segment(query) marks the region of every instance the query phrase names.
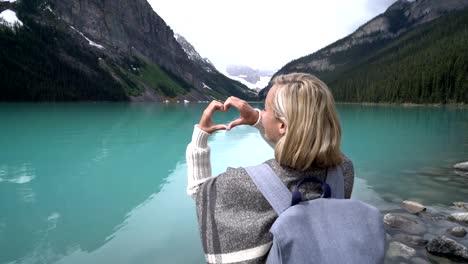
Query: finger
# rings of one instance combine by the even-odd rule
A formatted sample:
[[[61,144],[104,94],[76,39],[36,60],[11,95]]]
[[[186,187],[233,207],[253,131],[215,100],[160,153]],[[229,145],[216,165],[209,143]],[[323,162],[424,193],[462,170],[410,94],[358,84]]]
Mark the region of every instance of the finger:
[[[230,107],[232,98],[231,100],[231,97],[230,97],[224,102],[223,107],[224,105],[224,110],[227,111]]]
[[[243,118],[239,118],[229,123],[228,127],[228,131],[229,130],[239,125],[245,124],[245,120]]]
[[[212,126],[213,132],[215,131],[222,130],[228,130],[228,126],[227,126],[223,124],[219,124],[221,125],[216,125]]]
[[[208,127],[213,123],[212,121],[212,117],[215,111],[218,110],[224,109],[224,108],[223,104],[217,101],[212,101],[206,108],[203,113],[200,119],[199,125],[202,127]]]
[[[229,109],[230,106],[234,106],[235,108],[239,110],[241,109],[243,104],[243,100],[240,99],[236,97],[232,96],[225,101],[224,106],[226,110]]]
[[[208,106],[205,111],[206,111],[206,115],[207,114],[210,116],[214,115],[213,114],[216,110],[220,110],[222,111],[224,110],[224,106],[221,102],[217,101],[212,101]]]

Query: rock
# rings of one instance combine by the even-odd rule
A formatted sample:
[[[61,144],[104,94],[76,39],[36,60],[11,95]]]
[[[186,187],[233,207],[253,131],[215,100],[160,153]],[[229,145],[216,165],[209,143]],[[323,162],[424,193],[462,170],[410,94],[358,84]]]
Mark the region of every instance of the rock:
[[[417,236],[402,234],[396,234],[393,238],[398,241],[400,242],[414,246],[423,246],[427,244],[428,242],[429,241],[421,237]]]
[[[459,170],[455,170],[454,173],[460,176],[464,177],[468,177],[468,172],[461,171]]]
[[[176,93],[177,97],[170,95],[173,99],[182,100],[212,100],[211,92],[202,86],[207,83],[214,87],[223,87],[222,89],[216,88],[216,94],[222,97],[231,95],[234,90],[239,97],[251,95],[252,91],[246,87],[238,86],[238,83],[225,77],[206,59],[202,57],[188,41],[179,41],[175,38],[173,30],[151,7],[147,0],[122,0],[117,3],[113,0],[76,0],[72,1],[50,0],[55,16],[70,26],[74,26],[75,30],[68,29],[77,39],[89,46],[84,40],[84,36],[105,47],[98,55],[118,59],[123,55],[121,63],[125,63],[133,73],[138,72],[138,65],[129,65],[135,56],[152,65],[156,65],[171,73],[169,78],[171,81],[180,80],[194,88],[183,95]],[[137,101],[154,100],[161,101],[158,97],[148,96],[152,92],[147,92],[145,96],[135,96],[132,100]],[[155,95],[165,98],[165,94],[158,90]],[[64,53],[67,59],[75,53]],[[152,82],[141,82],[145,84],[149,86]],[[152,86],[144,89],[154,90]],[[171,89],[171,94],[176,91]],[[140,81],[136,83],[140,87]]]
[[[437,215],[426,211],[424,212],[420,212],[418,215],[418,217],[423,219],[427,219],[434,222],[447,221],[447,216],[445,215]]]
[[[464,237],[467,233],[467,231],[462,227],[453,227],[447,230],[451,235],[458,237]]]
[[[411,213],[418,213],[424,211],[426,211],[426,209],[423,205],[416,202],[406,200],[401,203],[402,207]]]
[[[416,258],[411,258],[411,261],[410,262],[414,264],[430,264],[430,262],[420,257],[414,257]]]
[[[458,170],[468,172],[468,161],[460,163],[454,165],[454,168]]]
[[[386,233],[386,241],[390,241],[392,238],[390,234]]]
[[[468,225],[468,212],[463,212],[461,213],[452,213],[448,218],[449,220],[456,221],[462,224],[467,225]]]
[[[389,245],[386,255],[390,258],[402,257],[408,260],[412,257],[416,255],[416,250],[406,245],[396,241],[392,241]]]
[[[449,238],[442,236],[443,237],[438,237],[431,240],[426,246],[426,250],[431,253],[436,255],[440,255],[448,258],[457,260],[468,261],[468,249],[464,246]]]
[[[384,216],[384,224],[388,227],[394,228],[409,234],[422,234],[426,232],[426,227],[424,223],[415,216],[413,215],[403,214],[389,213]]]
[[[453,203],[455,207],[468,211],[468,203],[464,202],[455,202]]]
[[[454,261],[442,256],[438,256],[433,254],[427,253],[428,261],[429,259],[430,263],[443,264],[454,264],[454,263]],[[457,262],[455,262],[455,263],[459,263]]]

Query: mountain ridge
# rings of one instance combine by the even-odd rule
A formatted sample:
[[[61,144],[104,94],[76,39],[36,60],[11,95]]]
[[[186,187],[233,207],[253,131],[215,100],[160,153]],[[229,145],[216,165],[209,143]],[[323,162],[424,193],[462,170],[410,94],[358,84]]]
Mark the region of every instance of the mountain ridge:
[[[174,35],[176,40],[181,46],[184,51],[187,55],[190,60],[195,63],[199,65],[206,71],[217,71],[216,67],[213,65],[211,61],[207,58],[202,57],[196,50],[194,46],[180,34],[175,33]]]
[[[423,0],[411,1],[399,0],[392,5],[383,13],[375,17],[361,26],[355,31],[349,35],[313,53],[294,60],[282,67],[275,75],[298,71],[302,72],[306,72],[317,75],[333,88],[332,85],[336,80],[343,77],[347,71],[348,72],[359,66],[371,57],[376,55],[379,51],[399,38],[407,32],[417,28],[422,27],[444,15],[452,13],[458,10],[464,10],[468,5],[468,1],[456,0],[450,0],[442,2],[433,0]],[[259,93],[260,98],[264,98],[270,87],[268,86]],[[345,99],[338,97],[339,101]]]
[[[0,3],[0,11],[10,8],[17,10],[21,19],[25,21],[25,26],[12,32],[5,27],[1,27],[0,42],[5,48],[0,58],[0,68],[4,71],[1,83],[0,100],[52,101],[59,100],[114,100],[102,94],[100,90],[121,94],[114,99],[121,100],[147,101],[180,100],[201,101],[225,98],[232,95],[247,99],[253,96],[248,88],[238,82],[232,81],[218,72],[208,72],[192,61],[177,41],[171,28],[159,17],[146,0],[121,0],[117,1],[105,0],[64,0],[31,0],[14,3]],[[48,45],[41,40],[45,38],[67,40],[60,42],[50,41],[57,52],[53,53]],[[40,68],[40,63],[34,59],[44,58],[48,65],[46,70]],[[19,46],[26,51],[22,53],[16,50],[13,46]],[[55,76],[51,73],[58,71],[63,73]],[[42,46],[36,50],[28,46]],[[32,76],[30,81],[24,80],[28,76]],[[105,85],[100,79],[107,80]]]

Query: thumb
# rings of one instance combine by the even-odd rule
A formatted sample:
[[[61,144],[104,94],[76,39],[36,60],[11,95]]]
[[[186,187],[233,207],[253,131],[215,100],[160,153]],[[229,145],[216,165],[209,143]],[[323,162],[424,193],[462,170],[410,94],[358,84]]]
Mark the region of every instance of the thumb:
[[[232,129],[232,128],[243,124],[243,119],[241,118],[239,118],[235,120],[230,123],[229,124],[227,127],[228,130]]]

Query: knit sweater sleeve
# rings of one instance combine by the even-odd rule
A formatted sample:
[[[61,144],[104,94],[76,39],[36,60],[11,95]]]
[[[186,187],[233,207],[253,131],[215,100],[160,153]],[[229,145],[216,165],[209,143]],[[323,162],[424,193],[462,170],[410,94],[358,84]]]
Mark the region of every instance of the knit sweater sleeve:
[[[191,141],[188,145],[186,151],[186,157],[188,173],[188,177],[187,194],[193,197],[193,195],[197,193],[199,186],[204,182],[212,177],[211,172],[210,152],[210,148],[207,143],[209,138],[210,134],[202,130],[196,124],[194,128]]]
[[[202,130],[195,124],[191,142],[188,145],[186,151],[186,159],[187,163],[188,177],[187,194],[193,197],[197,193],[199,186],[212,177],[211,163],[210,158],[210,148],[208,145],[208,139],[210,134]],[[255,109],[259,114],[257,121],[253,126],[257,128],[264,139],[265,139],[264,133],[264,129],[261,120],[261,112],[259,109]]]

